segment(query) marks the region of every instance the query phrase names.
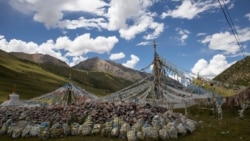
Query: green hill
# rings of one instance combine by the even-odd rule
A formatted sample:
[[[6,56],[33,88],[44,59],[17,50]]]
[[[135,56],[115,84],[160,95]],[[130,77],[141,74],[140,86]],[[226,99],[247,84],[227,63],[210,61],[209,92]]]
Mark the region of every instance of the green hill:
[[[196,79],[193,80],[193,84],[194,83],[199,86],[200,86],[209,91],[211,91],[222,95],[223,96],[229,96],[237,94],[243,91],[244,89],[249,88],[250,88],[250,56],[247,57],[237,62],[227,69],[217,76],[212,80],[208,80],[200,78]]]
[[[248,56],[243,59],[237,62],[230,67],[214,78],[214,80],[226,83],[237,85],[250,86],[250,56]]]
[[[54,90],[63,85],[69,81],[68,79],[71,74],[72,82],[90,92],[100,96],[105,95],[123,88],[131,84],[132,82],[103,72],[85,71],[74,69],[67,66],[59,66],[52,63],[36,63],[31,61],[18,59],[12,55],[0,50],[0,102],[7,100],[8,96],[13,90],[13,86],[16,85],[16,92],[20,95],[20,99],[28,99],[39,96]]]

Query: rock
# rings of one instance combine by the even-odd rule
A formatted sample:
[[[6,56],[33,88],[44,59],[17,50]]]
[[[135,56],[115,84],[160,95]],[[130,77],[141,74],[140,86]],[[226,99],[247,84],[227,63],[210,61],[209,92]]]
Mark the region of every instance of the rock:
[[[0,133],[1,134],[6,134],[8,132],[8,128],[12,122],[12,119],[8,119],[5,123],[4,122],[1,128]]]
[[[31,129],[31,125],[27,124],[22,131],[22,137],[27,137]]]
[[[71,135],[78,135],[79,131],[78,132],[79,128],[80,125],[79,124],[74,122],[75,123],[71,124]]]
[[[144,123],[144,119],[142,118],[138,120],[137,121],[132,127],[132,129],[136,131],[140,131]]]
[[[152,120],[152,126],[157,129],[160,130],[161,128],[161,123],[160,119],[158,115],[155,115]]]
[[[22,112],[19,117],[19,120],[22,120],[26,118],[27,116],[26,112]]]
[[[1,128],[0,130],[0,134],[6,134],[8,129],[8,125],[4,123]]]
[[[7,132],[8,135],[11,136],[12,136],[13,131],[16,126],[16,124],[15,123],[11,123],[8,127]]]
[[[64,129],[63,129],[61,124],[57,122],[58,123],[53,124],[51,128],[49,129],[50,135],[52,138],[62,137],[64,134]]]
[[[21,127],[15,126],[17,127],[14,127],[12,134],[12,138],[19,138],[22,134],[22,132],[23,128]]]
[[[111,122],[106,122],[104,125],[104,127],[101,132],[101,136],[106,137],[110,137],[111,136],[111,132],[113,127],[113,121],[109,121]]]
[[[127,132],[130,128],[130,125],[126,122],[124,122],[121,126],[120,131],[120,133],[119,137],[122,138],[127,138]]]
[[[39,125],[42,127],[49,128],[50,126],[49,122],[43,122]]]
[[[186,119],[186,125],[188,125],[184,127],[191,133],[196,129],[197,122],[190,119]]]
[[[70,126],[67,124],[63,124],[62,126],[64,135],[66,136],[70,135]]]
[[[175,123],[173,122],[169,122],[171,123],[168,123],[166,127],[167,127],[167,130],[170,138],[178,139],[176,138],[178,138],[178,134],[177,130],[175,126]]]
[[[92,134],[96,135],[97,134],[101,134],[101,131],[103,127],[102,124],[96,124],[94,126],[93,125]]]
[[[164,129],[160,129],[159,132],[159,138],[162,140],[168,140],[169,138],[169,136],[167,130],[163,128]]]
[[[83,124],[85,125],[81,126],[81,129],[80,128],[79,126],[79,130],[81,130],[81,132],[80,134],[84,136],[89,135],[91,134],[92,128],[88,125]]]
[[[119,125],[117,125],[113,126],[113,129],[111,131],[111,136],[116,137],[120,136],[119,135],[120,129]]]
[[[128,130],[127,133],[127,140],[130,141],[136,141],[137,139],[136,132],[133,130]]]
[[[142,131],[138,131],[137,133],[136,131],[136,135],[138,140],[142,141],[146,140],[144,138],[144,136]]]
[[[51,138],[54,138],[63,137],[64,133],[64,132],[63,128],[52,128],[49,130]]]
[[[46,140],[50,138],[50,132],[48,127],[45,127],[43,125],[40,129],[40,131],[38,135],[39,139],[44,140]]]
[[[31,128],[29,134],[32,136],[37,136],[39,134],[40,130],[40,125],[36,124],[37,125],[31,126]]]
[[[183,125],[182,123],[178,123],[176,127],[178,134],[183,136],[186,135],[187,131]]]

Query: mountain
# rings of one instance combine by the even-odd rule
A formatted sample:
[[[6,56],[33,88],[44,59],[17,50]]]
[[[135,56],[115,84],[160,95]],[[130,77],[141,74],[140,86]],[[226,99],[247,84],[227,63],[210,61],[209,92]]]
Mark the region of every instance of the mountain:
[[[237,85],[250,86],[250,56],[248,56],[243,59],[237,62],[224,71],[220,74],[214,78],[214,80],[219,81],[226,83],[233,84]]]
[[[16,85],[16,91],[20,96],[21,99],[28,99],[33,98],[52,91],[60,87],[69,81],[69,77],[71,78],[71,82],[85,89],[85,90],[97,95],[100,96],[106,95],[119,90],[132,84],[134,82],[113,75],[105,72],[87,71],[72,68],[59,61],[54,61],[55,58],[51,58],[45,55],[45,57],[50,59],[45,59],[42,57],[35,62],[32,58],[39,58],[32,55],[21,54],[17,53],[13,55],[13,53],[8,53],[0,50],[0,102],[7,100],[9,94],[13,92],[13,86]],[[16,54],[19,54],[18,58]],[[19,57],[22,56],[23,58]]]
[[[20,59],[29,61],[41,64],[44,63],[51,63],[55,65],[60,66],[68,67],[68,65],[64,62],[49,55],[37,54],[28,54],[20,52],[11,52],[13,53],[9,53],[14,56],[15,56],[15,57]]]
[[[73,68],[82,70],[91,71],[103,72],[111,74],[117,77],[122,77],[120,78],[126,79],[132,81],[138,80],[144,78],[147,74],[143,72],[138,71],[125,67],[122,65],[111,61],[103,60],[97,57],[94,57],[81,62],[73,67]]]

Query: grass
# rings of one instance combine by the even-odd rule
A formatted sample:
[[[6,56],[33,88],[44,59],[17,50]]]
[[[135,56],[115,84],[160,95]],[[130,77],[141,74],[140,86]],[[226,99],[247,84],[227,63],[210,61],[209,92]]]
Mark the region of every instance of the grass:
[[[197,107],[193,107],[191,108],[190,109],[190,116],[189,118],[194,120],[200,122],[200,123],[195,132],[191,134],[184,137],[180,137],[177,141],[241,141],[239,140],[245,141],[249,141],[250,139],[250,109],[247,109],[244,113],[244,118],[242,119],[239,118],[237,108],[233,107],[224,107],[223,110],[223,118],[224,119],[220,120],[214,116],[212,111],[208,109],[198,109]],[[182,110],[176,110],[179,112],[185,112]]]
[[[39,64],[25,60],[21,60],[17,59],[11,55],[0,50],[0,58],[5,58],[0,60],[0,103],[8,99],[8,95],[13,92],[13,86],[16,85],[16,93],[20,94],[20,99],[24,100],[36,97],[45,94],[54,90],[62,86],[69,81],[68,79],[70,74],[73,83],[98,96],[104,96],[118,90],[123,88],[131,84],[133,82],[120,78],[119,78],[107,73],[90,71],[90,72],[74,69],[68,67],[62,66],[58,66],[49,63]]]

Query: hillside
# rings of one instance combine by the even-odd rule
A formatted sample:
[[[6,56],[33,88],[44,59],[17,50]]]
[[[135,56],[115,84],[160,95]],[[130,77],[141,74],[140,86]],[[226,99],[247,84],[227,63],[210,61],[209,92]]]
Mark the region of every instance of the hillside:
[[[97,57],[95,57],[81,62],[72,68],[80,69],[81,70],[92,71],[103,72],[111,74],[117,77],[122,77],[120,78],[126,79],[132,81],[133,81],[144,78],[147,74],[142,72],[137,71],[123,66],[114,62],[110,61],[102,60]]]
[[[11,52],[13,53],[9,53],[17,58],[22,59],[20,60],[25,60],[33,62],[40,64],[45,63],[50,63],[54,64],[58,66],[62,66],[67,67],[69,66],[64,62],[49,55],[37,54],[28,54],[20,52]]]
[[[230,67],[214,78],[214,80],[226,83],[237,85],[250,86],[250,56],[247,57],[237,62]]]
[[[131,84],[132,82],[112,75],[107,73],[102,72],[88,71],[84,71],[71,68],[67,66],[54,64],[54,61],[48,61],[37,63],[32,60],[26,59],[25,58],[19,59],[12,55],[0,50],[0,58],[1,56],[0,65],[0,102],[1,102],[7,99],[9,94],[13,91],[13,86],[16,85],[17,92],[20,96],[21,99],[28,99],[50,92],[63,85],[67,82],[70,75],[73,82],[74,83],[92,93],[99,95],[105,95],[123,88]]]

